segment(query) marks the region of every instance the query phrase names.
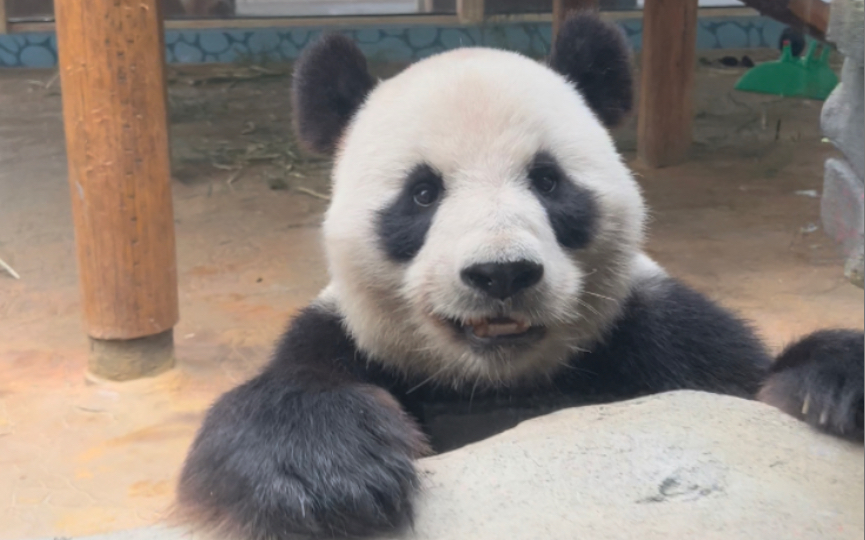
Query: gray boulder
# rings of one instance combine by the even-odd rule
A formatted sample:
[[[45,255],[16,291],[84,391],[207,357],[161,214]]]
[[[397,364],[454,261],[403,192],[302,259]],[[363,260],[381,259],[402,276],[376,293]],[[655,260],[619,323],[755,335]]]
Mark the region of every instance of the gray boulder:
[[[827,234],[840,244],[847,261],[845,265],[845,274],[850,281],[858,286],[863,287],[865,240],[863,229],[865,178],[865,60],[862,46],[865,41],[865,2],[861,0],[832,0],[827,39],[836,44],[839,52],[845,57],[839,84],[825,102],[821,117],[821,126],[825,136],[843,153],[843,158],[827,160],[824,178],[824,189],[821,215]]]
[[[698,538],[702,540],[825,539],[862,539],[865,532],[863,447],[826,436],[766,405],[730,397],[693,392],[677,392],[609,405],[568,409],[529,421],[493,438],[419,462],[424,484],[414,531],[397,538],[401,540],[601,540]],[[90,540],[198,540],[199,536],[176,530],[153,528],[95,537]]]

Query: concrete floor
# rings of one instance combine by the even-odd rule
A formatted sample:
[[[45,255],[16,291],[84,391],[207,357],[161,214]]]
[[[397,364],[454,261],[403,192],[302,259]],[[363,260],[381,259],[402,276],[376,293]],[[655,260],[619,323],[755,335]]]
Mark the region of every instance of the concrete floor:
[[[80,317],[58,89],[49,71],[0,71],[0,256],[21,274],[20,282],[0,273],[0,540],[95,534],[156,523],[169,504],[179,466],[205,408],[217,395],[250,376],[267,358],[272,344],[292,314],[312,298],[327,280],[317,228],[325,205],[327,163],[306,160],[293,150],[286,78],[278,73],[246,79],[236,71],[186,68],[173,74],[171,92],[181,315],[175,334],[180,368],[159,378],[120,385],[85,380],[86,348]],[[863,327],[863,292],[845,282],[836,250],[819,229],[819,198],[823,160],[835,151],[821,140],[818,125],[820,103],[738,94],[730,89],[741,71],[704,65],[699,69],[695,149],[688,164],[657,171],[637,170],[653,212],[649,251],[672,273],[752,319],[774,348],[805,332],[828,325]],[[633,123],[617,134],[626,156],[633,157]]]

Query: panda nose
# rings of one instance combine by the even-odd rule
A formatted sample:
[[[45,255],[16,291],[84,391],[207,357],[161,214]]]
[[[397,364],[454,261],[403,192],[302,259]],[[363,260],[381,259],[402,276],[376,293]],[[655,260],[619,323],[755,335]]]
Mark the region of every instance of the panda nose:
[[[501,263],[485,263],[472,265],[461,272],[461,278],[468,285],[487,294],[492,297],[500,300],[504,300],[513,296],[520,291],[527,289],[537,284],[543,276],[544,270],[542,265],[529,261],[522,260],[513,262]]]

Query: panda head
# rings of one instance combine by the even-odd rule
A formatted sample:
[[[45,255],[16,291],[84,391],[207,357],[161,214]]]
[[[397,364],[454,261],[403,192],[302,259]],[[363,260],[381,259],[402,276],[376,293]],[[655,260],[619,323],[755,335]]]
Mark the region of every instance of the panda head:
[[[352,42],[339,35],[328,35],[306,49],[296,66],[293,89],[296,128],[301,142],[311,150],[334,156],[333,197],[322,228],[331,281],[324,295],[334,304],[359,348],[369,356],[411,375],[443,383],[505,384],[550,373],[570,355],[598,339],[614,319],[629,288],[643,238],[644,209],[639,189],[617,152],[608,130],[630,112],[632,93],[629,51],[619,30],[590,14],[570,17],[557,38],[548,66],[511,52],[481,48],[460,48],[417,62],[391,79],[379,83],[368,73],[364,57]]]

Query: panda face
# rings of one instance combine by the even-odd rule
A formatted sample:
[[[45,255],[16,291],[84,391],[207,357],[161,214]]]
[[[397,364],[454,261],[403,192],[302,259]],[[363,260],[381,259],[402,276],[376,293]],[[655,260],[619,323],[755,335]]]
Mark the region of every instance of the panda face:
[[[332,280],[329,290],[359,347],[376,359],[413,374],[449,382],[482,381],[498,384],[549,373],[571,354],[597,338],[612,321],[625,294],[642,238],[644,212],[639,190],[617,153],[606,129],[570,82],[545,66],[516,54],[486,49],[460,49],[424,60],[373,89],[348,125],[337,146],[333,180],[333,198],[324,223],[325,248]]]

